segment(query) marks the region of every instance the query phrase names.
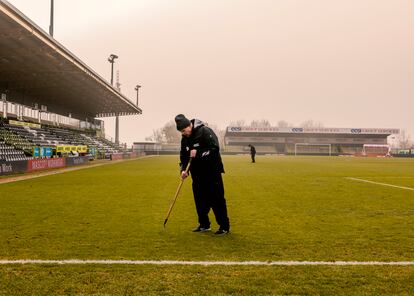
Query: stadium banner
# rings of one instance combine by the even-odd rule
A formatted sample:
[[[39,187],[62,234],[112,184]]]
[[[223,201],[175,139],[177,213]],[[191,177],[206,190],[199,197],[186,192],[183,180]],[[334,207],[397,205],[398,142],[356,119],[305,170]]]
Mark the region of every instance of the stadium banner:
[[[19,126],[24,126],[40,129],[41,127],[41,125],[39,124],[25,122],[12,120],[9,120],[9,124]]]
[[[55,168],[59,168],[69,166],[84,165],[89,163],[90,157],[86,156],[80,157],[59,158],[41,159],[37,159],[27,160],[8,162],[0,162],[0,176],[13,174],[30,172],[35,171]]]
[[[110,159],[113,160],[119,160],[124,159],[124,154],[122,153],[113,153],[112,155],[111,153]]]
[[[3,175],[13,174],[18,173],[22,173],[27,171],[27,161],[25,160],[21,161],[16,161],[10,162],[0,163],[0,176]]]
[[[393,152],[394,156],[395,154],[402,155],[413,155],[414,157],[414,149],[400,149],[398,150]]]
[[[137,158],[138,157],[138,153],[136,152],[131,152],[127,154],[131,155],[129,156],[132,160],[132,158]]]
[[[66,166],[74,166],[79,165],[88,164],[89,162],[90,157],[86,156],[83,156],[79,157],[70,157],[66,158]]]
[[[48,169],[65,167],[65,159],[63,158],[48,158],[46,159],[33,159],[28,161],[27,164],[27,171],[30,172],[40,170]]]
[[[305,133],[328,134],[377,134],[381,135],[385,134],[387,135],[400,133],[400,129],[384,128],[316,128],[294,127],[239,127],[231,126],[227,128],[227,132],[232,133],[300,133],[298,134]]]
[[[127,152],[129,153],[125,153],[123,154],[121,159],[133,159],[138,157],[138,156],[137,152]]]
[[[250,143],[262,143],[266,145],[276,144],[295,143],[302,143],[305,141],[310,144],[318,144],[323,143],[327,141],[331,144],[361,144],[376,142],[380,144],[387,144],[387,140],[384,136],[385,139],[373,138],[366,136],[362,138],[346,138],[338,136],[334,136],[329,138],[323,138],[319,136],[315,135],[316,136],[302,136],[306,138],[303,138],[298,136],[280,137],[251,137],[247,136],[243,137],[227,136],[225,140],[226,145],[247,145]]]

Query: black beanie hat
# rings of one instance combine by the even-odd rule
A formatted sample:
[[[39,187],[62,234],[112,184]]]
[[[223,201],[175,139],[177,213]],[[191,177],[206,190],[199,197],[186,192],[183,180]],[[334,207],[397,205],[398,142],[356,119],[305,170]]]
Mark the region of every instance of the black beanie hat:
[[[190,120],[189,120],[182,114],[180,114],[175,117],[176,127],[177,125],[177,130],[181,131],[183,129],[187,127],[191,124]]]

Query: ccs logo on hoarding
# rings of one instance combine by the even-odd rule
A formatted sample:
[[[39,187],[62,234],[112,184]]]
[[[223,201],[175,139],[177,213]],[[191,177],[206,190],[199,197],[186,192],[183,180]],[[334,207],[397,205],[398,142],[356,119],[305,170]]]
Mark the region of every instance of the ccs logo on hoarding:
[[[297,133],[302,133],[303,132],[303,128],[292,128],[292,132]]]
[[[235,132],[240,132],[241,131],[241,127],[232,127],[231,126],[230,131]]]
[[[360,129],[351,129],[351,133],[358,134],[359,134],[363,131]]]

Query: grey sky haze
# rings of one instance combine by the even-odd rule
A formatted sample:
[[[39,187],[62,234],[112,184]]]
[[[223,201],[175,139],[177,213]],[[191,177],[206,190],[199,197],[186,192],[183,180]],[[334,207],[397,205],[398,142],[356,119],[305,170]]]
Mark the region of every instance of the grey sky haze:
[[[143,116],[121,118],[120,140],[130,144],[152,134],[152,130],[161,127],[179,113],[213,123],[223,128],[231,121],[242,119],[247,121],[266,119],[274,125],[281,119],[296,125],[310,119],[323,123],[327,127],[384,127],[405,129],[414,136],[413,110],[414,104],[414,1],[410,0],[229,0],[111,0],[105,1],[55,0],[55,38],[105,78],[110,79],[110,66],[106,58],[112,53],[119,55],[114,68],[120,71],[121,92],[136,101],[135,85],[140,83],[140,106],[143,110]],[[8,0],[47,32],[49,24],[50,0]],[[107,134],[114,135],[114,119],[107,119],[105,124]]]

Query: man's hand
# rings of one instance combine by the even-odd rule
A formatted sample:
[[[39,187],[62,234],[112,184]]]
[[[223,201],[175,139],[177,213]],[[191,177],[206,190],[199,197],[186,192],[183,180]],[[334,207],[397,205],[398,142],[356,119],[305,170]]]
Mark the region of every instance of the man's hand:
[[[188,177],[188,173],[184,171],[182,171],[181,174],[181,179],[183,180]]]
[[[190,158],[195,158],[197,151],[198,150],[194,149],[190,151]],[[188,177],[188,173],[186,171],[182,171],[181,174],[181,179],[183,180]],[[191,162],[191,159],[190,160]]]

